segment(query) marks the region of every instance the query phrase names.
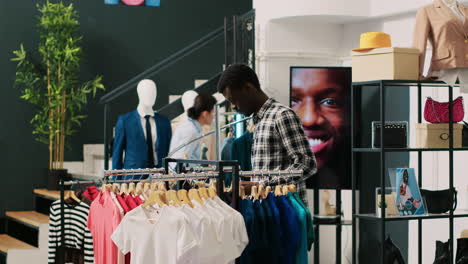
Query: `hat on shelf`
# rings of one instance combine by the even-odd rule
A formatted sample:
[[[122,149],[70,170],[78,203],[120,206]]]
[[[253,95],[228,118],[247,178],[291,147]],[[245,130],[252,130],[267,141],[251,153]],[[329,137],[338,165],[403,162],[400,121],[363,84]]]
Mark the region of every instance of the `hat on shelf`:
[[[385,33],[381,32],[368,32],[360,35],[360,48],[354,49],[353,50],[353,51],[362,52],[377,48],[384,48],[391,47],[391,36]]]

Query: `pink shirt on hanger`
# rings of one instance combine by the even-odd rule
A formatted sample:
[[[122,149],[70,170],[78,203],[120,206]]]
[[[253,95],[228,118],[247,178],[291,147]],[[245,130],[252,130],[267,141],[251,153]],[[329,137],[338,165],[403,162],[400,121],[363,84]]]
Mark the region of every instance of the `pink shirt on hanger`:
[[[87,227],[91,231],[93,238],[95,264],[112,264],[119,263],[120,259],[118,257],[118,249],[111,239],[111,235],[121,222],[122,216],[117,206],[114,202],[109,192],[102,193],[100,192],[91,205],[88,216]]]

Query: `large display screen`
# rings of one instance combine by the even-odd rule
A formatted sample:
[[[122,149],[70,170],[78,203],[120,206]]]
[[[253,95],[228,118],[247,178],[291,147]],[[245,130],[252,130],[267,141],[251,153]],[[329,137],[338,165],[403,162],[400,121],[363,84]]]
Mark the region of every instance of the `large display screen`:
[[[301,120],[311,148],[315,155],[318,168],[317,174],[307,181],[307,188],[334,189],[350,189],[351,185],[350,124],[350,116],[351,67],[290,67],[290,106],[297,113]]]

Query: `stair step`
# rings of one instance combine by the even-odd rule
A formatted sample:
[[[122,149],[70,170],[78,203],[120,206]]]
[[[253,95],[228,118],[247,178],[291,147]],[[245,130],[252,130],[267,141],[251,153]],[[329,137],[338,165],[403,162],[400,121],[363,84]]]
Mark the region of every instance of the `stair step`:
[[[0,252],[6,254],[7,254],[9,250],[14,249],[35,249],[37,248],[30,245],[5,234],[0,234]]]
[[[4,214],[8,217],[18,222],[20,222],[24,224],[33,228],[38,229],[41,224],[48,224],[49,222],[49,216],[46,215],[35,211],[8,211]]]
[[[34,194],[38,195],[51,200],[56,200],[60,199],[60,192],[55,190],[39,189],[34,189]]]

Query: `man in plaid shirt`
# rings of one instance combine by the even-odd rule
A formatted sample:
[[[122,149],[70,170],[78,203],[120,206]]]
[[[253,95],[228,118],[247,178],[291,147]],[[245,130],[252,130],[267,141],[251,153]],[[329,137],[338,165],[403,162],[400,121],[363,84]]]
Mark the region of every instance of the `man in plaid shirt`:
[[[223,73],[218,84],[218,91],[224,95],[234,106],[237,111],[247,116],[253,115],[255,127],[254,134],[254,140],[252,148],[252,166],[253,170],[299,170],[303,171],[303,176],[294,178],[298,186],[298,192],[303,201],[307,205],[305,180],[315,174],[317,170],[316,161],[304,132],[302,124],[298,116],[294,111],[270,98],[261,90],[259,81],[257,75],[252,69],[245,65],[236,64],[228,67]]]

